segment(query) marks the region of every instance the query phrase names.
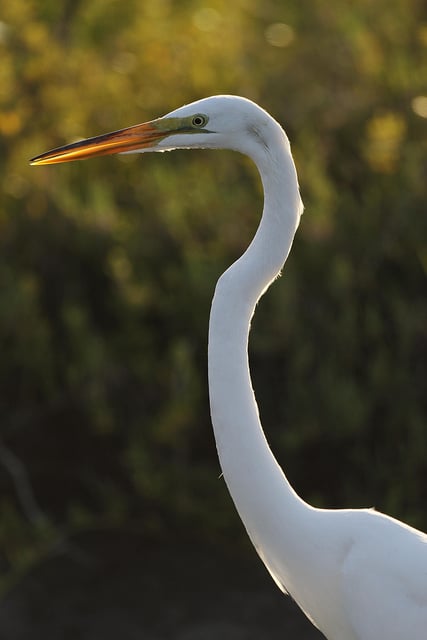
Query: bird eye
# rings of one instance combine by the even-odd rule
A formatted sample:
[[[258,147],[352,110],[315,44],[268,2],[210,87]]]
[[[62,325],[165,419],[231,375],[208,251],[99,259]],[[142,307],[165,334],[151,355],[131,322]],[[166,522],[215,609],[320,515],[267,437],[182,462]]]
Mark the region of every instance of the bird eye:
[[[201,114],[196,114],[192,119],[192,125],[196,127],[200,127],[204,126],[207,122],[207,117]]]

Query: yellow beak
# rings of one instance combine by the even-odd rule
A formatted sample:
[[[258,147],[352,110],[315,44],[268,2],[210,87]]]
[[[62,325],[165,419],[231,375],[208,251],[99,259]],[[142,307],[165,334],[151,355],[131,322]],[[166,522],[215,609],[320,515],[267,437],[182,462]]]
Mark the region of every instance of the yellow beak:
[[[56,148],[31,159],[30,165],[40,165],[53,164],[83,159],[98,156],[131,151],[155,146],[156,142],[167,136],[169,132],[157,124],[158,121],[152,121],[94,137]]]

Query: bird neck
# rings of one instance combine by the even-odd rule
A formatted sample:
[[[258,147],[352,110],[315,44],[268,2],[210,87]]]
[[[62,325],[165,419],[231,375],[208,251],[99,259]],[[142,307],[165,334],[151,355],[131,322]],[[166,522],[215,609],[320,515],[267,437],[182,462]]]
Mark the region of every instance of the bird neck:
[[[250,154],[258,167],[264,187],[264,210],[256,235],[247,250],[220,278],[217,284],[210,316],[208,357],[209,387],[212,420],[219,458],[225,480],[240,515],[252,540],[259,550],[261,533],[260,528],[265,530],[266,523],[274,517],[275,509],[269,502],[269,496],[280,493],[283,506],[294,512],[305,505],[293,490],[272,454],[262,430],[257,406],[251,383],[248,359],[248,339],[251,319],[257,302],[280,271],[289,253],[302,209],[295,168],[285,134],[279,145]]]

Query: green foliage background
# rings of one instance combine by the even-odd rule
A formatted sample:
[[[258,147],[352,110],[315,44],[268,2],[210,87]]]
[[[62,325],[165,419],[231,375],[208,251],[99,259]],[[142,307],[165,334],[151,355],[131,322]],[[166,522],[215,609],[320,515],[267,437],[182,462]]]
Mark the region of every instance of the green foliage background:
[[[209,308],[216,278],[246,247],[256,227],[263,198],[255,169],[247,159],[226,151],[104,158],[63,166],[30,168],[27,159],[54,146],[156,117],[184,103],[215,93],[239,93],[259,102],[284,125],[292,141],[306,210],[285,272],[259,306],[252,333],[251,362],[262,417],[271,445],[300,495],[319,506],[374,506],[419,526],[427,527],[427,286],[427,9],[421,0],[288,0],[186,1],[162,0],[16,0],[3,4],[0,19],[0,161],[3,184],[0,196],[0,563],[4,576],[16,575],[63,534],[81,527],[137,526],[151,534],[173,535],[178,528],[194,536],[226,537],[242,531],[219,473],[209,417],[206,378],[206,339]]]

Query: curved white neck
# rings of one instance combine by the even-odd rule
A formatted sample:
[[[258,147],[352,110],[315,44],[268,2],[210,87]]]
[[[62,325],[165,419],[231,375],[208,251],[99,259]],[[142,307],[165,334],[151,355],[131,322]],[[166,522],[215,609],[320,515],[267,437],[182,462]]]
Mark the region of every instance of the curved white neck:
[[[277,537],[274,533],[278,495],[283,509],[293,523],[283,534],[291,537],[298,534],[298,518],[296,514],[309,508],[295,493],[273,456],[263,433],[250,378],[247,347],[250,323],[257,301],[279,273],[289,253],[302,209],[295,169],[287,140],[283,134],[283,143],[278,143],[276,137],[274,146],[250,153],[259,170],[264,188],[265,200],[261,223],[249,248],[219,279],[213,300],[210,319],[208,361],[211,415],[220,462],[225,480],[240,516],[255,546],[271,571],[274,559],[267,560],[262,554],[263,540]]]

